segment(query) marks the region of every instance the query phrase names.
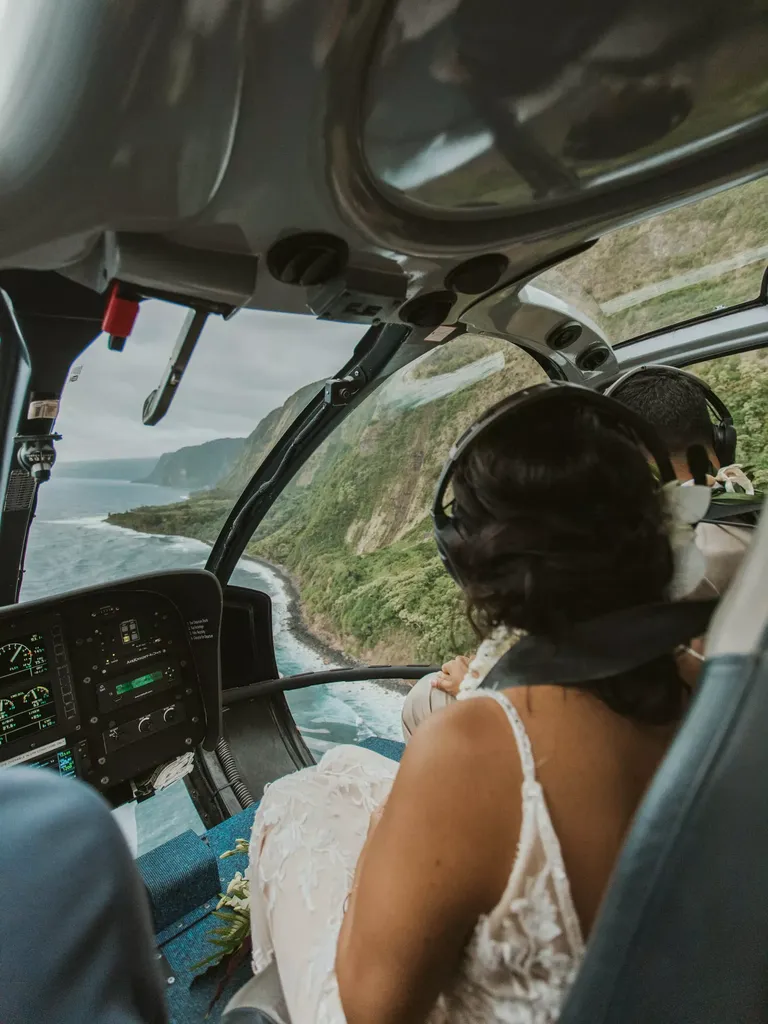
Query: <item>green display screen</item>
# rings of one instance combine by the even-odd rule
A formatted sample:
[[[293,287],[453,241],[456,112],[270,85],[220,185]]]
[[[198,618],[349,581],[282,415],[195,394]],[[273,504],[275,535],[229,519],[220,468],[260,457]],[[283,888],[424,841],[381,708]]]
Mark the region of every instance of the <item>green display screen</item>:
[[[116,695],[122,695],[128,692],[144,687],[160,680],[164,677],[161,670],[146,674],[124,683],[118,684],[115,688]]]

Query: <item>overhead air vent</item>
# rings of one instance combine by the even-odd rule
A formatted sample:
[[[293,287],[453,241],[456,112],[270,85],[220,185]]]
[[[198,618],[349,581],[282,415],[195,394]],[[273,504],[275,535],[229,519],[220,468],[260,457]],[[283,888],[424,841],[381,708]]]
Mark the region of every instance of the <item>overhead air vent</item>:
[[[490,253],[467,260],[451,270],[444,279],[446,288],[460,293],[473,295],[485,293],[491,289],[498,283],[508,266],[508,259],[503,253]]]
[[[340,275],[348,264],[349,252],[347,243],[342,239],[330,234],[317,232],[318,233],[303,233],[282,238],[271,247],[266,258],[268,268],[273,277],[284,284],[309,287],[323,284]]]
[[[418,296],[406,303],[400,310],[400,317],[404,322],[416,327],[437,327],[444,323],[448,317],[454,304],[456,297],[454,293],[449,291],[435,291]]]
[[[547,337],[546,342],[549,348],[555,351],[560,351],[568,347],[574,343],[581,337],[582,331],[582,326],[574,320],[566,323],[560,324],[551,331]]]
[[[594,344],[583,351],[576,359],[576,364],[579,369],[585,372],[593,372],[601,368],[609,358],[611,354],[611,350],[607,346],[600,344]]]

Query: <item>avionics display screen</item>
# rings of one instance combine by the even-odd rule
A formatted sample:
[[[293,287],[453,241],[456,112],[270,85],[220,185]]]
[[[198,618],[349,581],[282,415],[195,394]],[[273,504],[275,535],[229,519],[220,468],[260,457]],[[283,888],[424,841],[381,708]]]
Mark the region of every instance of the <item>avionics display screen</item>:
[[[55,726],[57,719],[54,699],[50,686],[38,684],[25,687],[0,687],[0,746],[26,736]]]
[[[76,777],[76,773],[74,757],[70,749],[65,749],[53,752],[46,756],[39,759],[27,762],[28,765],[48,768],[58,772],[60,775],[68,777]]]
[[[25,637],[17,638],[0,644],[0,686],[9,681],[19,682],[44,674],[48,671],[48,663],[43,635],[36,633]]]
[[[56,724],[57,719],[54,698],[51,688],[47,683],[37,682],[38,677],[43,676],[48,672],[48,662],[42,634],[32,634],[0,644],[0,745],[50,728]]]
[[[133,679],[121,683],[115,686],[115,693],[120,696],[159,681],[163,679],[165,673],[161,670],[157,670],[137,677]]]

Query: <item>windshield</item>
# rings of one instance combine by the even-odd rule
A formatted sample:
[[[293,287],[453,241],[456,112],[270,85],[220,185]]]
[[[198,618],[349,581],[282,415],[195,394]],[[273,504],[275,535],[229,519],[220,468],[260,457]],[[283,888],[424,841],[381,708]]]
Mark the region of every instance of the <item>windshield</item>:
[[[232,582],[268,591],[272,598],[275,650],[282,675],[360,664],[434,664],[471,649],[473,640],[459,591],[441,566],[432,535],[429,514],[431,498],[441,466],[455,438],[495,400],[547,377],[534,359],[504,340],[476,335],[465,335],[435,348],[419,360],[397,372],[355,409],[315,452],[274,503],[239,563]],[[317,756],[338,743],[360,743],[372,737],[394,740],[402,739],[401,717],[407,686],[400,682],[369,681],[321,685],[285,694],[293,716],[308,747]],[[133,510],[111,520],[125,528],[161,533],[175,545],[201,545],[266,450],[306,398],[301,387],[255,427],[234,470],[214,491],[194,494],[184,502]]]
[[[185,310],[156,301],[143,304],[134,332],[121,353],[109,351],[103,335],[73,365],[56,428],[62,435],[52,479],[40,488],[36,518],[31,528],[21,598],[25,601],[152,571],[204,566],[216,534],[263,454],[297,412],[348,359],[365,328],[324,322],[310,317],[245,311],[226,322],[215,316],[209,320],[168,414],[156,427],[144,427],[140,419],[144,399],[157,386],[185,316]],[[204,831],[182,781],[143,803],[120,810],[133,849],[141,854],[187,828]],[[281,579],[252,563],[233,574],[234,584],[256,586],[277,597],[276,617],[285,616]],[[303,661],[295,655],[293,672],[314,667],[309,651]]]
[[[768,178],[763,178],[655,216],[602,237],[591,249],[538,276],[533,283],[558,295],[598,323],[612,345],[693,319],[760,299],[763,276],[768,262]]]

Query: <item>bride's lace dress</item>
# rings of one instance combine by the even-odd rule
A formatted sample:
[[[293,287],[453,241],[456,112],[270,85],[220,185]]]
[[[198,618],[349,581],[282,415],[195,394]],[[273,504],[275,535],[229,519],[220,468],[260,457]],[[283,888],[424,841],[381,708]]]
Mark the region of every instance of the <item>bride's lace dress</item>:
[[[250,879],[254,969],[257,973],[276,957],[292,1024],[344,1024],[334,969],[335,951],[346,899],[372,811],[386,799],[398,765],[364,748],[343,745],[326,753],[318,765],[279,780],[267,788],[255,818],[251,842]],[[505,892],[493,912],[479,919],[454,983],[439,999],[428,1019],[428,1024],[548,1024],[556,1020],[585,950],[559,846],[536,773],[529,739],[517,712],[503,695],[483,690],[463,693],[461,698],[496,699],[506,711],[520,754],[523,771],[521,834],[517,854]]]

